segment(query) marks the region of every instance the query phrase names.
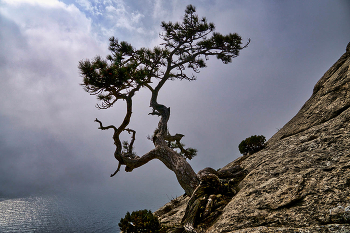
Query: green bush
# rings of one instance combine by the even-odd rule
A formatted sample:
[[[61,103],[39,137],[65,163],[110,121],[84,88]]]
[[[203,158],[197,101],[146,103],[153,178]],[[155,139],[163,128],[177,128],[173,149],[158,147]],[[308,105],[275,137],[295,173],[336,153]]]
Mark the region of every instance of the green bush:
[[[121,230],[125,233],[139,233],[143,232],[150,233],[159,233],[160,231],[160,225],[159,221],[157,217],[153,215],[151,211],[146,209],[144,210],[133,211],[131,214],[128,211],[123,219],[122,217],[119,224],[118,224]]]
[[[256,136],[258,135],[254,135],[248,138],[247,138],[240,143],[238,147],[241,154],[245,155],[249,153],[250,154],[252,154],[264,148],[265,146],[266,138],[262,135]]]

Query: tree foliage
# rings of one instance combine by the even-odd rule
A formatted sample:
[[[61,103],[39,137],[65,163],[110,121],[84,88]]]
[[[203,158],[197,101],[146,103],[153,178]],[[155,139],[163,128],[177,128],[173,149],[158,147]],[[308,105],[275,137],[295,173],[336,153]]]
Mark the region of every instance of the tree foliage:
[[[149,161],[156,158],[162,161],[170,170],[174,171],[179,182],[188,194],[192,193],[199,181],[191,166],[186,162],[185,158],[190,159],[198,153],[194,148],[184,149],[181,139],[184,135],[180,134],[170,135],[167,125],[170,115],[170,108],[158,102],[158,95],[165,82],[172,80],[186,80],[191,81],[196,79],[195,74],[199,73],[201,68],[204,68],[209,57],[214,56],[226,64],[239,55],[239,51],[246,47],[249,42],[242,46],[242,38],[236,33],[224,35],[214,31],[215,27],[213,23],[208,23],[205,17],[199,19],[194,6],[188,4],[182,22],[161,22],[162,32],[160,36],[164,42],[153,48],[135,48],[130,44],[112,37],[109,40],[109,46],[110,54],[104,59],[98,56],[91,60],[87,59],[79,62],[80,73],[83,78],[82,86],[89,94],[97,96],[98,101],[97,108],[102,109],[107,109],[113,106],[118,100],[126,101],[126,112],[123,122],[118,126],[110,125],[105,127],[99,119],[94,120],[100,125],[99,129],[103,130],[114,129],[113,139],[116,149],[114,156],[119,162],[117,170],[111,176],[115,175],[122,165],[126,165],[125,170],[130,171],[145,164]],[[142,156],[137,156],[133,150],[136,131],[127,127],[131,121],[133,97],[141,88],[148,89],[151,93],[150,106],[152,110],[151,115],[155,115],[160,117],[156,133],[152,138],[155,148]],[[124,132],[130,133],[131,137],[130,141],[122,142],[119,136]]]
[[[120,220],[119,224],[118,224],[121,230],[122,231],[126,233],[139,233],[143,232],[148,233],[159,233],[161,228],[160,225],[159,221],[157,217],[153,215],[151,211],[146,209],[144,210],[133,211],[131,214],[128,211],[125,216],[125,217]]]
[[[262,135],[256,136],[258,135],[254,135],[252,136],[247,138],[240,143],[238,147],[241,154],[245,155],[249,153],[251,154],[256,152],[264,148],[265,146],[266,138]]]
[[[130,44],[124,41],[120,42],[115,38],[111,36],[109,49],[111,53],[104,59],[97,55],[92,61],[88,60],[80,61],[79,68],[83,77],[83,81],[82,85],[86,91],[93,95],[97,95],[98,99],[103,102],[97,107],[102,108],[110,108],[119,99],[125,99],[127,95],[133,91],[137,91],[142,87],[147,87],[153,90],[150,86],[153,78],[162,80],[177,79],[195,80],[195,76],[189,76],[184,72],[186,68],[190,68],[197,74],[201,68],[206,67],[206,60],[208,60],[210,55],[214,55],[225,64],[231,62],[233,58],[239,56],[239,51],[248,45],[242,46],[242,38],[237,33],[231,33],[227,35],[223,35],[214,31],[215,27],[213,23],[208,23],[205,17],[199,19],[194,6],[190,5],[186,8],[184,19],[182,23],[162,22],[161,26],[164,32],[159,35],[165,41],[160,45],[163,47],[156,47],[152,49],[144,48],[136,49]]]

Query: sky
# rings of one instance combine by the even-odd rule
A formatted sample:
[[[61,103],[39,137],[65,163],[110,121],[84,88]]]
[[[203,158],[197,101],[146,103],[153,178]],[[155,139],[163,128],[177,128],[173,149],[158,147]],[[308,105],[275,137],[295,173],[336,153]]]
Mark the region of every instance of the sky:
[[[161,21],[181,21],[187,4],[192,4],[196,7],[198,15],[215,24],[217,32],[224,34],[237,32],[246,43],[251,38],[251,43],[230,63],[226,65],[212,57],[193,82],[181,81],[168,82],[160,92],[158,102],[171,107],[169,130],[171,134],[180,133],[185,135],[181,142],[198,150],[198,154],[190,163],[196,172],[206,167],[220,168],[239,157],[238,144],[250,135],[263,135],[268,139],[293,117],[311,95],[314,85],[345,51],[346,46],[350,39],[350,2],[346,0],[296,0],[292,1],[270,0],[198,0],[192,1],[169,0],[0,0],[0,196],[51,194],[77,195],[81,197],[98,197],[119,208],[123,216],[126,211],[145,209],[156,210],[170,200],[185,193],[177,182],[175,175],[156,159],[130,173],[121,170],[113,179],[108,176],[116,170],[118,164],[113,155],[112,131],[100,131],[94,119],[98,117],[105,125],[121,123],[125,109],[125,102],[117,103],[112,109],[99,110],[94,106],[97,102],[95,96],[91,96],[79,85],[82,81],[78,68],[79,61],[108,55],[108,38],[114,36],[121,41],[127,41],[137,48],[145,47],[152,48],[162,42],[159,37]],[[145,89],[136,94],[130,127],[137,131],[135,149],[139,156],[148,152],[153,146],[147,138],[157,126],[158,118],[148,114],[150,93]]]

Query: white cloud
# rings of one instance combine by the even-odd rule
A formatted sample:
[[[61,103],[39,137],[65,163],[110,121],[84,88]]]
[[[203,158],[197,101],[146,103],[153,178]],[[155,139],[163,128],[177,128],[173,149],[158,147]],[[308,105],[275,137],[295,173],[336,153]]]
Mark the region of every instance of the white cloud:
[[[130,30],[135,30],[140,29],[140,19],[144,17],[142,14],[136,11],[129,11],[127,10],[124,2],[122,1],[116,1],[115,4],[112,4],[105,7],[107,16],[110,20],[110,21],[115,23],[115,27],[120,28],[124,28]]]
[[[147,7],[140,8],[139,4],[135,5],[130,5],[130,2],[119,0],[76,0],[75,2],[77,7],[85,14],[87,18],[91,19],[93,30],[97,33],[99,40],[105,42],[110,36],[115,36],[122,40],[127,40],[133,42],[132,40],[139,37],[136,41],[140,41],[140,37],[144,41],[146,37],[154,36],[156,34],[146,26],[152,24],[152,16],[148,17],[149,8]],[[69,0],[61,0],[65,2]],[[142,8],[142,14],[140,11]]]
[[[61,2],[57,0],[3,0],[4,3],[15,6],[18,6],[23,4],[38,5],[42,7],[54,7],[61,6],[65,5]]]
[[[101,11],[101,7],[99,7],[99,3],[101,3],[97,0],[94,2],[98,5],[93,5],[91,1],[87,0],[77,0],[76,2],[81,6],[82,6],[85,11],[89,12],[94,15],[101,15],[104,13]]]
[[[162,5],[162,0],[154,0],[154,5],[153,18],[157,19],[160,18],[166,14],[166,13],[163,8]]]
[[[188,3],[182,2],[178,3],[178,0],[165,1],[163,0],[150,0],[150,1],[152,5],[152,11],[153,9],[152,15],[153,19],[160,22],[165,20],[171,20],[178,21],[178,16],[182,15],[183,11]]]
[[[0,9],[1,25],[0,36],[2,40],[0,47],[0,59],[5,61],[2,66],[0,62],[1,81],[0,94],[1,101],[0,106],[2,115],[16,120],[19,125],[37,129],[42,128],[57,134],[66,127],[71,128],[65,118],[80,111],[85,111],[80,102],[85,94],[79,85],[80,79],[77,67],[79,61],[87,57],[92,57],[102,52],[91,31],[91,21],[73,5],[68,5],[61,3],[49,8],[43,5],[37,4],[27,1],[22,1],[23,4],[6,4]],[[79,122],[78,118],[71,118],[71,120]]]

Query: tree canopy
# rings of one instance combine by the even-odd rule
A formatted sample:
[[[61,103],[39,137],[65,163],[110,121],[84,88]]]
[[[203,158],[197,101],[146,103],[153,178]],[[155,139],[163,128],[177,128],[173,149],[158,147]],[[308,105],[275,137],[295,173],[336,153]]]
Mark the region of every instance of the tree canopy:
[[[240,143],[238,147],[241,154],[245,155],[249,153],[252,154],[264,148],[265,146],[266,139],[265,136],[261,135],[257,136],[258,135],[254,135],[248,138],[247,138]]]
[[[125,41],[120,42],[114,36],[109,39],[109,46],[110,54],[104,59],[98,56],[91,60],[83,60],[79,62],[79,68],[83,81],[82,86],[90,95],[96,95],[99,102],[96,106],[100,109],[107,109],[111,107],[119,100],[126,100],[126,112],[123,122],[117,127],[113,125],[104,126],[100,120],[96,119],[100,126],[100,130],[114,129],[113,139],[116,149],[114,156],[119,162],[117,170],[112,176],[116,174],[122,165],[126,165],[125,171],[131,171],[155,158],[161,160],[170,170],[174,171],[180,184],[188,195],[192,193],[199,181],[191,166],[186,162],[186,158],[191,158],[196,154],[196,150],[192,148],[185,149],[180,141],[184,134],[170,135],[167,126],[170,115],[170,108],[158,102],[158,93],[166,82],[172,80],[186,80],[191,81],[196,79],[196,75],[204,68],[209,57],[214,56],[225,64],[230,63],[232,59],[238,56],[240,51],[248,45],[250,40],[242,46],[242,39],[236,32],[225,35],[215,32],[215,27],[213,23],[208,23],[205,17],[201,18],[196,14],[195,6],[187,5],[182,22],[162,22],[160,37],[164,42],[152,49],[146,48],[137,49]],[[136,131],[128,127],[132,113],[132,98],[142,88],[148,89],[151,93],[150,106],[152,110],[151,115],[160,116],[160,121],[152,138],[155,148],[141,157],[136,156],[133,150],[133,144],[135,140]],[[131,134],[130,142],[122,142],[119,135],[125,131]],[[180,150],[177,153],[176,148]]]
[[[125,216],[125,217],[121,219],[118,225],[119,225],[120,229],[121,230],[126,233],[136,233],[140,232],[151,233],[159,233],[160,231],[160,224],[157,217],[153,215],[151,211],[146,209],[144,210],[133,211],[131,214],[128,211]]]

